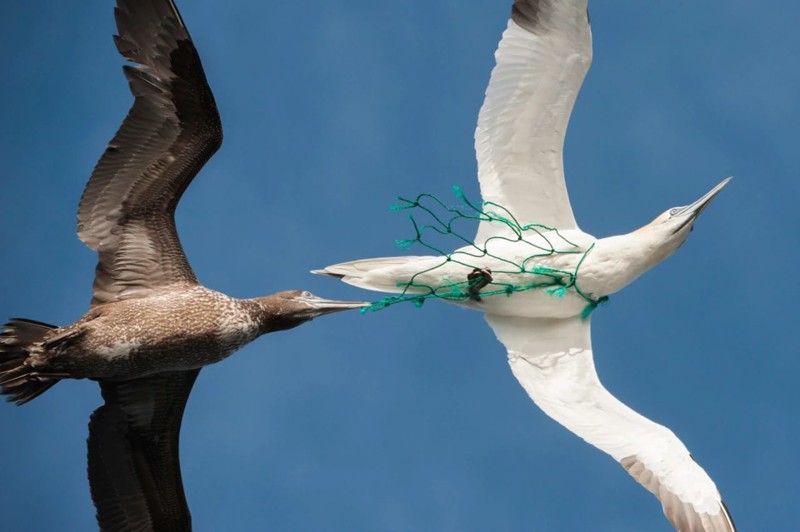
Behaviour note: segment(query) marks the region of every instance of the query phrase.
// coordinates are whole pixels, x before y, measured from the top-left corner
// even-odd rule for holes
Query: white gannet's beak
[[[673,232],[673,234],[678,232],[688,224],[692,223],[707,206],[711,201],[730,181],[733,177],[727,177],[700,198],[688,206],[685,207],[673,215],[670,219],[680,219],[680,223]]]

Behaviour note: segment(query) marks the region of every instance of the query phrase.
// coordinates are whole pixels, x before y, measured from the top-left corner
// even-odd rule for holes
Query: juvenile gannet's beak
[[[678,232],[688,224],[692,223],[707,206],[711,201],[730,181],[733,177],[728,177],[721,182],[700,198],[673,215],[670,219],[676,219],[680,220],[680,224],[674,229],[673,234]]]
[[[324,299],[316,296],[311,295],[297,298],[297,301],[305,303],[309,305],[308,313],[314,317],[350,309],[364,308],[371,304],[366,302],[341,301]]]

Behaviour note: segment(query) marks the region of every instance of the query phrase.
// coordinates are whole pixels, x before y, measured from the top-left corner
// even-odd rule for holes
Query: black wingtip
[[[546,0],[516,0],[513,5],[511,18],[519,26],[531,32],[535,32],[541,25],[543,5]]]
[[[532,33],[541,33],[547,25],[545,20],[549,14],[555,8],[552,4],[553,0],[515,0],[513,5],[511,19],[518,25],[524,29]],[[586,21],[590,24],[589,12],[587,6],[586,13]]]

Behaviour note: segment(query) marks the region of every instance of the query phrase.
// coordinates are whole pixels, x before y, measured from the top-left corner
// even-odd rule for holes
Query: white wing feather
[[[568,197],[564,176],[562,151],[568,120],[580,87],[591,62],[591,35],[587,11],[587,0],[570,1],[560,0],[518,0],[515,5],[514,19],[510,20],[496,53],[496,65],[491,76],[475,134],[475,144],[481,193],[484,201],[496,203],[509,210],[521,225],[536,223],[563,230],[577,228]],[[481,223],[477,239],[479,243],[498,233],[502,224]],[[526,19],[522,11],[529,11],[533,18]]]
[[[533,319],[486,315],[487,320],[499,339],[508,349],[509,363],[514,374],[533,401],[547,414],[584,440],[607,453],[622,464],[634,478],[660,500],[665,514],[675,528],[682,531],[729,532],[736,530],[712,480],[693,459],[687,449],[672,431],[640,415],[619,401],[602,386],[595,370],[591,345],[589,321],[577,318],[563,319]]]

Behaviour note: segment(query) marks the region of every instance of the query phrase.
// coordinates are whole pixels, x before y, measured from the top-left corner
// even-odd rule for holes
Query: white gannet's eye
[[[670,209],[668,212],[670,216],[674,216],[675,215],[684,209],[684,207],[677,207]]]
[[[311,293],[307,291],[303,291],[300,295],[304,298],[310,298],[315,297]]]

